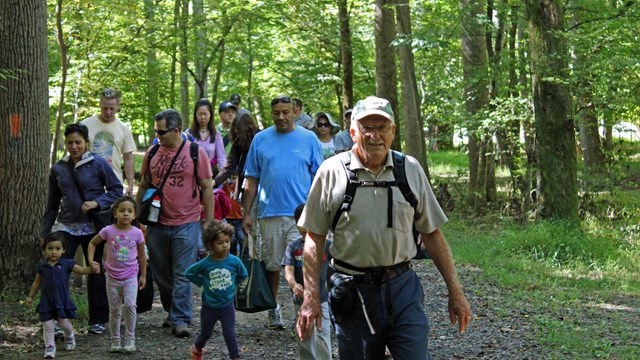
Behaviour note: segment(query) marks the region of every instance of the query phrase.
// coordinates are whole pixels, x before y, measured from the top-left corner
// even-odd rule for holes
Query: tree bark
[[[576,221],[578,217],[577,174],[575,143],[575,134],[568,77],[568,49],[564,35],[564,22],[563,3],[558,0],[527,0],[527,7],[529,22],[529,33],[533,92],[539,171],[541,181],[540,194],[543,218]]]
[[[477,19],[484,13],[482,2],[477,0],[461,0],[459,4],[462,12],[462,50],[463,72],[465,87],[465,108],[467,112],[472,117],[478,112],[487,107],[489,102],[488,59],[485,28]],[[485,156],[486,148],[489,144],[478,131],[478,126],[473,124],[468,127],[469,144],[468,148],[469,164],[469,195],[471,203],[475,206],[483,197],[482,195],[486,189],[487,160]]]
[[[398,110],[397,79],[396,72],[396,58],[395,49],[390,45],[395,37],[395,25],[393,9],[389,6],[393,0],[375,0],[375,42],[376,76],[376,96],[387,99],[390,103],[396,118],[396,124],[398,125],[400,121]],[[392,148],[400,150],[399,135],[398,131],[392,144]]]
[[[189,13],[189,0],[181,0],[181,11],[179,19],[179,27],[180,31],[179,36],[180,41],[178,48],[178,56],[180,64],[180,111],[183,125],[183,129],[189,128],[191,119],[190,112],[189,89],[188,67],[188,63],[187,28]]]
[[[0,288],[6,281],[17,279],[26,282],[34,277],[34,266],[41,254],[37,240],[47,188],[48,166],[51,140],[49,120],[47,18],[46,2],[42,0],[0,1],[0,55],[0,69],[16,71],[15,77],[0,81],[0,116],[6,129],[0,133],[0,209]]]
[[[56,42],[60,51],[61,71],[61,79],[60,90],[55,127],[52,144],[52,150],[50,156],[50,166],[53,166],[57,160],[58,147],[60,140],[61,127],[63,122],[65,105],[65,94],[68,69],[68,54],[69,44],[64,41],[64,34],[62,26],[62,18],[63,0],[57,0],[56,11]]]
[[[425,139],[415,73],[415,64],[413,54],[413,49],[410,41],[412,36],[410,12],[408,0],[396,0],[396,13],[399,37],[400,36],[407,40],[402,42],[399,48],[401,82],[402,104],[404,124],[403,132],[404,148],[404,152],[416,158],[429,177],[427,160]]]
[[[346,110],[352,108],[354,102],[353,95],[353,56],[351,40],[350,21],[349,8],[348,10],[347,0],[338,0],[338,5],[340,24],[340,49],[342,69],[342,97],[340,118],[343,119],[343,115]]]
[[[157,75],[159,71],[158,66],[157,56],[155,48],[150,46],[146,51],[146,61],[147,83],[147,103],[146,105],[148,114],[147,127],[145,134],[146,139],[145,144],[149,144],[150,140],[154,138],[153,126],[154,124],[153,117],[160,109],[158,98],[158,88]],[[155,15],[153,0],[144,0],[145,11],[148,19],[152,22],[154,21]],[[153,31],[147,28],[146,33],[150,40],[153,36]],[[135,135],[134,138],[138,142],[137,138]]]

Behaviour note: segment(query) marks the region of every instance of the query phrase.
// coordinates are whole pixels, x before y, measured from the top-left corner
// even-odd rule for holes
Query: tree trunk
[[[51,141],[49,121],[47,18],[46,2],[41,0],[6,1],[0,1],[0,52],[0,69],[16,71],[15,78],[1,79],[0,98],[0,117],[7,126],[0,134],[0,209],[0,287],[10,280],[17,279],[26,282],[34,277],[34,266],[41,254],[37,239],[47,188],[49,154]]]
[[[396,11],[398,30],[399,36],[404,37],[406,41],[402,42],[399,48],[400,67],[401,79],[402,104],[404,124],[404,128],[402,133],[405,146],[404,152],[416,158],[429,177],[427,160],[425,139],[417,88],[417,83],[415,75],[415,66],[412,48],[410,40],[412,36],[410,12],[408,0],[396,0]]]
[[[338,5],[340,24],[340,49],[342,69],[342,102],[340,117],[342,119],[344,118],[343,113],[348,109],[352,108],[354,102],[353,95],[353,55],[351,42],[350,21],[349,8],[348,10],[347,0],[338,0]]]
[[[203,0],[193,0],[193,15],[191,24],[195,34],[195,88],[195,99],[199,99],[207,97],[207,71],[206,60],[207,56],[206,51],[206,38],[204,26],[204,9]]]
[[[52,149],[50,159],[50,166],[53,166],[57,160],[58,145],[60,141],[61,126],[62,126],[64,116],[66,83],[68,70],[68,54],[69,44],[64,41],[64,34],[62,26],[62,16],[63,0],[57,0],[56,11],[56,41],[60,52],[61,68],[61,79],[60,90],[57,113],[56,118],[55,129],[52,144]]]
[[[558,0],[528,0],[527,5],[529,24],[529,34],[534,107],[539,170],[541,185],[539,197],[542,204],[542,217],[552,219],[566,219],[574,222],[578,217],[577,173],[575,142],[575,134],[568,82],[568,50],[564,34],[564,24],[563,3]]]
[[[220,82],[222,72],[224,63],[225,46],[224,39],[219,48],[218,59],[216,67],[215,76],[213,87],[212,104],[218,104],[218,93]]]
[[[189,128],[191,119],[190,112],[189,89],[188,64],[187,29],[189,14],[189,0],[182,0],[181,5],[181,11],[179,19],[180,38],[178,56],[180,64],[180,111],[182,119],[183,130]]]
[[[463,72],[465,84],[465,109],[472,117],[487,106],[489,102],[489,86],[487,70],[488,66],[488,54],[486,44],[485,26],[477,20],[484,14],[482,2],[477,0],[460,0],[460,6],[462,13],[462,50]],[[469,144],[468,148],[469,164],[469,195],[471,203],[474,206],[487,195],[482,196],[485,189],[487,173],[485,151],[488,144],[478,132],[478,125],[472,125],[468,129]]]
[[[393,0],[375,0],[375,42],[376,76],[376,96],[387,99],[391,104],[394,113],[396,118],[396,124],[399,125],[400,117],[398,111],[398,105],[395,49],[390,45],[395,37],[395,25],[393,9],[389,6]],[[399,135],[398,131],[392,144],[392,148],[400,150]]]
[[[154,137],[153,126],[154,122],[152,117],[161,110],[158,101],[158,84],[157,80],[159,71],[158,66],[157,55],[154,47],[148,47],[146,51],[146,61],[147,83],[147,113],[149,114],[147,122],[147,128],[145,134],[145,146],[149,144],[151,139]],[[153,0],[144,0],[145,11],[148,19],[151,22],[155,21],[155,14]],[[148,29],[146,32],[149,39],[153,38],[153,30]],[[136,135],[134,138],[138,142]]]

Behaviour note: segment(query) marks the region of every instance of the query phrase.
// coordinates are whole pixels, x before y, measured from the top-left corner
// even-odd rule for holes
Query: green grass
[[[559,222],[547,222],[532,224],[522,227],[507,219],[485,217],[474,221],[457,218],[454,213],[444,230],[451,245],[457,263],[479,266],[489,281],[504,289],[502,296],[506,302],[518,308],[531,308],[530,318],[537,328],[536,337],[549,353],[549,358],[600,358],[633,359],[640,358],[638,332],[633,332],[627,321],[628,316],[637,316],[640,308],[640,248],[634,248],[619,240],[622,232],[604,221],[599,224],[598,231],[593,231],[595,227],[577,226]],[[620,305],[621,299],[632,300],[624,304],[630,309],[606,310],[607,304]]]

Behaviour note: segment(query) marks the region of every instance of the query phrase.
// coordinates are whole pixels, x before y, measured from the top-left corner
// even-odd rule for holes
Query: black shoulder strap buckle
[[[194,189],[192,194],[192,198],[195,198],[198,194],[198,188],[199,190],[198,181],[198,149],[199,145],[195,142],[191,142],[190,145],[190,156],[192,159],[194,167]]]

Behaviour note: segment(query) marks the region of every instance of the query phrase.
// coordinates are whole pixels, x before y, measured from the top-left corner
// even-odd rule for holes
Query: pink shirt
[[[198,183],[194,177],[194,165],[189,153],[190,142],[187,140],[182,150],[171,169],[171,172],[162,190],[162,201],[159,222],[164,225],[177,226],[199,221],[200,217],[199,205],[200,201],[199,193],[193,198],[193,190],[198,187]],[[152,158],[150,166],[151,182],[154,186],[159,187],[173,158],[177,152],[178,148],[170,149],[165,146],[160,146],[157,152]],[[198,147],[198,176],[199,180],[213,177],[209,159],[204,149]],[[142,174],[148,174],[147,166],[148,150],[144,157],[142,168]]]
[[[133,227],[128,230],[120,230],[114,225],[108,225],[99,232],[99,236],[106,241],[105,242],[103,261],[106,272],[112,278],[116,280],[124,280],[137,277],[138,271],[138,245],[144,243],[144,237],[142,232],[138,227]]]

